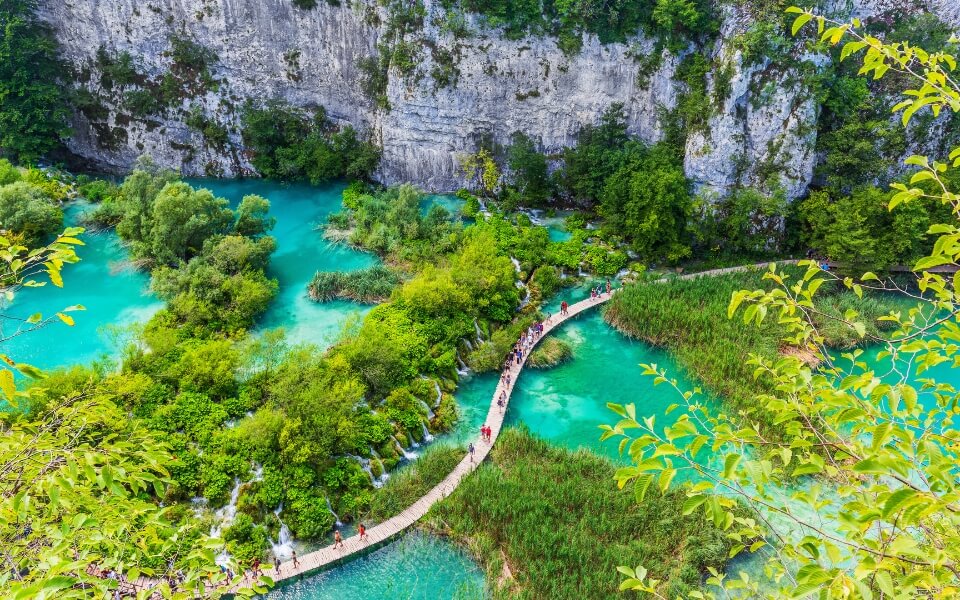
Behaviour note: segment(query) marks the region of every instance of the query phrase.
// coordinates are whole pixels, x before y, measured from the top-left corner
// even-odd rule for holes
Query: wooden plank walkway
[[[512,364],[509,369],[510,379],[508,386],[502,377],[493,394],[485,423],[491,430],[491,442],[482,441],[478,438],[472,442],[476,451],[473,456],[467,455],[444,480],[413,504],[399,514],[367,530],[367,538],[361,541],[357,535],[344,539],[342,547],[337,549],[332,546],[298,557],[298,566],[294,567],[292,560],[282,563],[279,569],[264,569],[264,574],[278,582],[318,570],[375,546],[396,536],[410,527],[425,515],[433,505],[453,492],[464,478],[475,470],[488,455],[502,428],[507,406],[520,373],[525,365],[530,352],[523,354],[521,364]],[[544,325],[543,333],[535,339],[533,347],[558,326],[581,313],[610,299],[611,294],[604,294],[598,298],[589,298],[568,307],[567,315],[556,313]],[[502,412],[496,403],[502,391],[506,393],[506,404]]]

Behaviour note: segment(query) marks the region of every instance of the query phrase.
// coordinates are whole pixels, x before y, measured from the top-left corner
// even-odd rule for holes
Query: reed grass
[[[567,342],[553,337],[548,337],[540,342],[530,355],[527,363],[531,368],[543,369],[555,367],[569,360],[573,357],[573,349]]]
[[[452,495],[434,507],[427,517],[426,526],[467,546],[484,565],[494,598],[573,600],[605,599],[619,596],[618,587],[622,577],[615,568],[619,565],[644,565],[653,576],[664,581],[664,596],[673,598],[699,586],[707,566],[722,568],[731,543],[699,514],[683,517],[681,508],[685,498],[682,492],[650,493],[642,504],[613,484],[615,467],[606,459],[584,450],[574,452],[552,446],[521,428],[508,428],[502,432],[488,461],[462,483]]]
[[[770,317],[760,327],[745,325],[739,315],[729,320],[727,310],[732,293],[742,289],[769,289],[772,283],[762,279],[764,270],[753,270],[712,277],[627,286],[610,301],[604,312],[604,318],[622,333],[669,350],[688,374],[700,381],[713,393],[739,409],[756,410],[755,395],[771,391],[765,382],[754,378],[754,368],[746,363],[752,353],[771,360],[779,355],[785,331]],[[866,296],[861,300],[848,290],[824,285],[816,297],[820,310],[841,316],[848,307],[859,311],[871,334],[881,334],[881,325],[877,318],[902,305],[896,299],[883,295]],[[860,340],[847,326],[823,318],[818,324],[829,346],[848,349]]]
[[[326,302],[336,299],[345,299],[370,304],[384,302],[389,298],[394,288],[401,284],[401,278],[396,272],[382,265],[378,265],[365,269],[349,272],[318,272],[308,286],[308,293],[312,300],[319,302]]]

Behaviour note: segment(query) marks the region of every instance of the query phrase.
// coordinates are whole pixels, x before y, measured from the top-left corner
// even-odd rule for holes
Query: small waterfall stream
[[[383,475],[383,468],[381,462],[381,471],[382,475],[379,478],[375,476],[371,467],[371,459],[367,459],[363,457],[355,455],[347,454],[347,456],[357,461],[370,478],[373,486],[378,489],[382,487],[386,480],[386,479]]]
[[[340,520],[338,516],[333,510],[330,502],[329,497],[325,497],[326,504],[329,512],[335,519],[335,526],[340,527],[344,524]]]
[[[395,436],[391,436],[396,448],[401,455],[407,460],[414,460],[419,456],[415,453],[409,452],[406,450]]]
[[[278,534],[278,538],[270,541],[271,548],[274,555],[278,560],[283,560],[291,557],[294,549],[293,543],[294,539],[288,527],[280,517],[283,507],[282,502],[273,512],[280,524],[280,528]]]

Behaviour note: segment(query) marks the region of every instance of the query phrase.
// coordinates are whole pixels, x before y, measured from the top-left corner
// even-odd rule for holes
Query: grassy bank
[[[611,300],[604,312],[604,319],[624,334],[669,350],[688,373],[705,384],[712,392],[740,408],[749,409],[756,394],[768,391],[763,382],[753,379],[754,368],[746,362],[752,353],[772,359],[780,353],[791,351],[781,343],[785,333],[772,314],[761,327],[744,324],[739,314],[729,320],[727,313],[731,295],[741,289],[768,289],[774,284],[763,280],[763,270],[755,270],[689,280],[673,280],[669,282],[628,286]],[[839,316],[849,309],[859,311],[869,333],[878,335],[881,324],[877,318],[900,306],[893,299],[882,296],[865,296],[862,300],[846,289],[828,289],[829,284],[823,286],[817,296],[819,310]],[[829,345],[838,348],[850,348],[858,342],[856,334],[844,325],[823,318],[820,329]]]
[[[662,497],[654,491],[639,506],[632,495],[619,491],[613,481],[615,467],[607,460],[587,451],[574,452],[553,447],[522,429],[508,429],[501,434],[488,462],[465,480],[455,493],[435,507],[425,520],[428,526],[467,545],[485,567],[495,598],[548,599],[587,599],[616,597],[621,578],[616,566],[642,564],[657,577],[665,581],[664,591],[669,598],[697,587],[707,566],[721,567],[730,547],[720,532],[700,516],[681,516],[684,494],[674,492]]]
[[[373,498],[366,519],[372,523],[382,522],[402,512],[418,500],[450,474],[466,453],[462,448],[438,445],[429,447],[414,463],[393,474]]]

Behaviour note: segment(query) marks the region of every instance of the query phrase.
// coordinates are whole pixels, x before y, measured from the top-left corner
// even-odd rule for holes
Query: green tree
[[[33,162],[58,146],[61,139],[69,133],[67,122],[69,112],[64,85],[58,80],[67,69],[58,61],[56,44],[52,36],[35,16],[36,0],[0,0],[0,152],[24,162]]]
[[[604,437],[623,437],[634,464],[617,472],[619,485],[632,484],[640,500],[654,484],[667,491],[680,473],[686,474],[684,513],[703,512],[737,542],[730,555],[767,548],[765,592],[794,597],[847,598],[954,597],[960,587],[960,480],[958,474],[960,435],[954,424],[957,389],[928,372],[933,366],[957,364],[958,293],[953,278],[929,271],[938,266],[960,267],[960,227],[955,220],[960,201],[949,184],[960,165],[960,147],[951,153],[950,163],[912,156],[906,163],[918,167],[908,184],[896,184],[888,209],[924,200],[942,203],[951,210],[954,220],[928,229],[937,238],[929,253],[914,264],[918,293],[907,296],[915,307],[885,316],[896,328],[887,336],[872,335],[856,310],[828,318],[867,342],[882,345],[877,368],[863,361],[861,349],[838,357],[828,352],[817,320],[824,317],[816,291],[832,280],[860,295],[869,288],[884,292],[902,290],[895,282],[882,282],[873,272],[845,279],[809,261],[798,278],[772,265],[765,277],[774,284],[773,290],[741,290],[733,294],[727,314],[741,314],[746,324],[762,325],[768,315],[788,330],[786,343],[811,351],[822,363],[815,370],[794,356],[770,360],[756,355],[749,361],[771,390],[757,399],[786,434],[781,438],[765,435],[751,417],[710,411],[695,391],[679,390],[676,422],[659,428],[652,417],[638,416],[635,405],[611,406],[623,419],[604,433]],[[960,111],[960,87],[954,78],[955,57],[943,52],[929,52],[903,43],[886,43],[860,30],[859,22],[839,23],[795,7],[794,34],[809,21],[817,22],[821,42],[835,45],[844,40],[842,58],[863,53],[863,74],[880,78],[892,72],[918,84],[896,108],[905,124],[921,109]],[[759,593],[761,583],[745,575],[728,579],[716,571],[706,584],[724,589],[693,597],[725,597],[732,589]],[[657,596],[662,583],[641,566],[619,568],[627,577],[622,586]],[[678,384],[654,365],[644,365],[645,372],[674,388]],[[736,515],[738,504],[752,512],[747,518]],[[703,461],[701,450],[713,449],[713,459]]]
[[[610,229],[625,236],[630,242],[633,249],[644,257],[655,258],[662,255],[671,260],[677,260],[690,254],[690,248],[685,239],[688,221],[693,209],[693,203],[686,177],[669,150],[662,146],[654,149],[642,162],[624,165],[608,178],[601,195],[600,214],[604,216]]]
[[[276,219],[268,215],[270,207],[270,201],[258,195],[248,195],[243,197],[236,211],[236,223],[233,230],[241,236],[256,237],[267,233],[272,230],[276,223]]]
[[[519,132],[513,135],[512,144],[507,148],[507,164],[510,174],[510,183],[520,195],[525,205],[541,205],[549,199],[552,193],[551,181],[549,177],[546,156],[537,150],[531,138]]]
[[[63,228],[63,212],[42,190],[29,183],[21,181],[0,187],[0,227],[12,233],[20,235],[25,243],[32,246],[43,243]]]
[[[227,233],[233,223],[233,214],[224,198],[216,198],[208,189],[195,190],[185,182],[167,183],[156,197],[151,208],[149,238],[149,256],[161,264],[175,264],[180,261],[185,261],[200,253],[205,241],[210,237]]]

